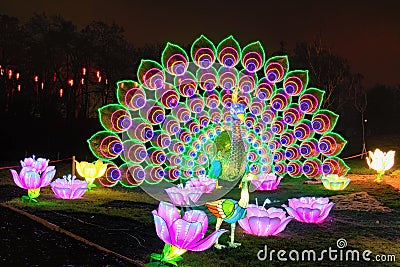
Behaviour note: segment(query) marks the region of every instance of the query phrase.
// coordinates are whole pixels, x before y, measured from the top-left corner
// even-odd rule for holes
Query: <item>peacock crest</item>
[[[287,56],[275,56],[267,59],[263,48],[260,42],[253,42],[243,47],[231,36],[224,39],[216,46],[202,34],[192,45],[189,52],[177,45],[168,42],[162,53],[160,62],[143,59],[138,68],[136,81],[130,80],[118,81],[116,91],[118,103],[107,105],[99,109],[99,117],[104,130],[97,132],[88,140],[90,148],[94,155],[108,164],[107,175],[99,180],[104,186],[113,186],[119,183],[124,186],[131,187],[160,184],[165,182],[173,183],[208,174],[212,162],[222,155],[230,157],[226,150],[234,151],[236,145],[232,141],[235,121],[232,115],[232,109],[235,104],[240,104],[243,108],[243,122],[240,126],[240,136],[245,148],[234,159],[244,164],[246,171],[256,175],[264,173],[287,174],[292,177],[320,178],[323,174],[333,174],[344,175],[349,169],[338,156],[346,142],[340,135],[332,132],[339,115],[320,107],[325,91],[308,86],[308,72],[304,70],[289,70],[289,62]]]

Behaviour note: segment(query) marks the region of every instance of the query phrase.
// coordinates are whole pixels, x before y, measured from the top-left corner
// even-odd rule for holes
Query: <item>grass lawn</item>
[[[281,234],[275,237],[257,237],[244,234],[239,225],[236,229],[235,241],[242,244],[239,248],[219,250],[212,248],[204,252],[185,252],[179,266],[359,266],[400,266],[400,158],[397,152],[395,167],[384,176],[382,184],[374,182],[375,172],[367,167],[365,159],[355,158],[345,161],[352,168],[347,176],[353,180],[344,191],[330,191],[325,189],[322,184],[304,184],[305,179],[296,179],[285,177],[276,191],[268,192],[250,192],[250,203],[263,203],[266,197],[273,202],[267,206],[279,207],[289,199],[305,196],[329,197],[335,204],[327,220],[321,224],[305,224],[292,220]],[[140,189],[125,189],[118,186],[111,188],[104,188],[99,185],[91,192],[87,192],[82,199],[69,201],[56,199],[50,187],[42,188],[38,203],[23,203],[19,197],[27,192],[16,187],[8,170],[1,170],[0,175],[0,186],[4,203],[37,215],[70,231],[130,258],[148,263],[151,252],[161,253],[163,243],[156,234],[151,211],[157,208],[158,202]],[[332,261],[326,253],[322,261],[305,260],[293,261],[287,256],[291,250],[297,250],[300,254],[305,250],[314,250],[318,259],[322,250],[337,249],[337,260]],[[382,142],[389,145],[379,147],[379,143],[382,139],[371,140],[367,149],[374,150],[377,146],[384,151],[391,149],[397,150],[400,138],[392,137]],[[344,255],[340,261],[340,253],[346,253],[347,250],[357,250],[360,254],[361,261],[346,261]],[[56,178],[70,172],[70,164],[56,164],[57,173]],[[240,190],[236,188],[225,197],[240,199]],[[363,261],[361,255],[364,250],[371,250],[370,262]],[[347,246],[338,251],[337,242],[341,238],[347,240]],[[267,248],[267,259],[259,261],[257,254],[264,249]],[[279,261],[277,255],[278,250],[284,250],[287,261]],[[221,244],[227,243],[230,233],[224,233],[219,240]],[[378,262],[376,256],[386,257],[386,262]],[[16,194],[7,195],[10,190],[18,190]],[[223,223],[222,228],[230,229],[229,224]],[[210,225],[208,233],[212,232],[214,225]],[[396,263],[392,259],[390,255],[395,255]],[[275,250],[270,260],[271,250]]]

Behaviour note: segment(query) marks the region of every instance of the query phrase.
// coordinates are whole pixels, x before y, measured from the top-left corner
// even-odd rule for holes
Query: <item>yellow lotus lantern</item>
[[[76,169],[78,173],[81,177],[84,177],[88,185],[88,190],[92,189],[91,188],[96,186],[94,183],[95,179],[100,177],[104,175],[107,169],[107,164],[103,164],[102,160],[98,160],[94,163],[90,163],[85,161],[77,162],[76,160]]]
[[[366,158],[368,166],[372,169],[376,170],[377,172],[377,179],[374,180],[377,182],[381,182],[382,176],[385,174],[383,173],[393,167],[394,163],[394,161],[395,151],[383,152],[379,149],[376,149],[374,152],[368,151],[369,157]]]
[[[337,174],[330,174],[325,176],[321,179],[323,184],[325,188],[329,190],[333,190],[337,191],[339,190],[343,190],[347,187],[350,182],[350,179],[346,177],[342,176],[338,176]]]

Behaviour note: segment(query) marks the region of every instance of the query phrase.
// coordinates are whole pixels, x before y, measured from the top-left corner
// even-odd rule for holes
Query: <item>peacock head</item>
[[[258,177],[255,175],[251,173],[248,173],[244,175],[242,179],[243,182],[249,182],[253,180],[258,180]]]
[[[234,120],[239,120],[243,122],[244,122],[245,107],[246,106],[240,103],[234,103],[231,108],[230,111],[231,115]]]

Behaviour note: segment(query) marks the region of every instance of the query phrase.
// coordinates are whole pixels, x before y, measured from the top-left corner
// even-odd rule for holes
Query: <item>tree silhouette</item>
[[[366,137],[365,126],[367,122],[367,119],[365,118],[365,114],[367,107],[368,102],[367,99],[367,93],[365,88],[362,84],[362,80],[363,76],[361,74],[357,74],[352,77],[352,81],[351,85],[349,89],[353,92],[353,96],[354,106],[361,116],[362,149],[361,154],[361,160],[364,156],[364,152],[365,154],[367,152],[366,147]]]
[[[297,43],[294,51],[293,60],[298,68],[308,69],[310,77],[310,86],[316,87],[325,91],[325,93],[322,105],[325,108],[337,110],[343,107],[348,102],[349,94],[347,89],[351,81],[351,76],[349,64],[345,59],[336,55],[328,48],[324,46],[321,34],[318,34],[311,43]]]
[[[35,14],[21,27],[17,18],[0,15],[0,83],[5,88],[0,95],[0,104],[1,114],[14,116],[20,113],[35,117],[49,117],[84,118],[97,116],[97,108],[106,103],[114,100],[114,86],[119,79],[133,79],[134,63],[137,58],[134,47],[123,37],[123,29],[115,24],[109,25],[102,22],[93,22],[79,32],[73,23],[59,16],[53,16],[49,17],[44,14]],[[25,112],[19,112],[22,102]],[[17,77],[16,72],[23,74]]]

